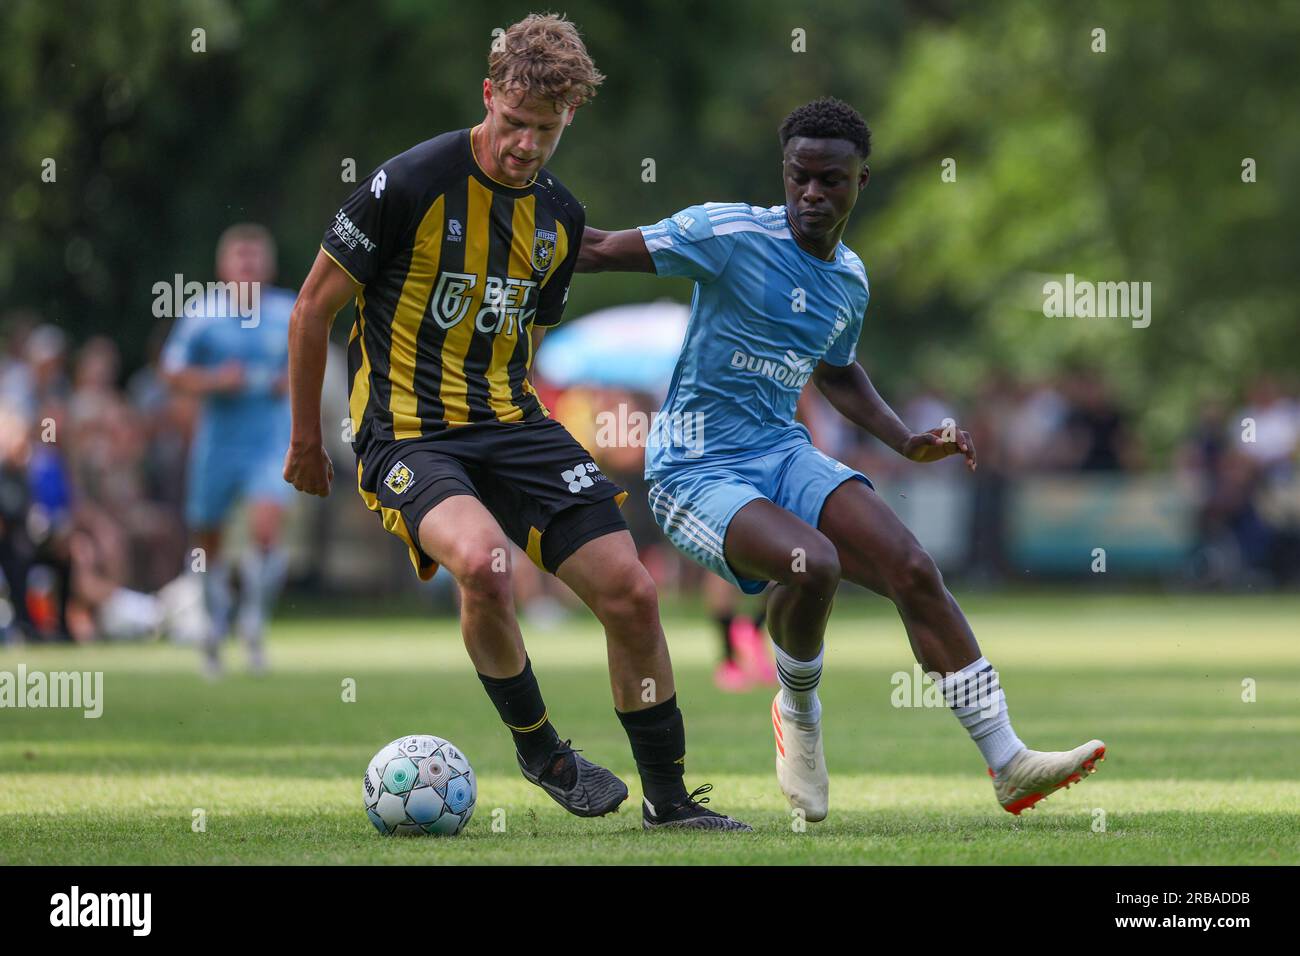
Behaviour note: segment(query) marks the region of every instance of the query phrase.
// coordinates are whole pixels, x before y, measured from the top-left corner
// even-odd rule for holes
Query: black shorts
[[[628,494],[605,477],[587,452],[560,423],[550,418],[536,422],[482,422],[454,428],[429,436],[390,442],[370,436],[358,447],[358,488],[368,507],[381,515],[384,527],[404,541],[419,578],[429,580],[438,565],[418,546],[418,527],[426,513],[449,496],[467,494],[478,498],[496,519],[507,536],[540,567],[552,572],[585,541],[628,527],[617,510]]]

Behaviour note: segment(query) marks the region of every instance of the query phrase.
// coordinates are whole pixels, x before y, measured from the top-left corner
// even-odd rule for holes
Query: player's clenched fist
[[[285,481],[293,485],[295,489],[306,493],[323,497],[328,496],[333,477],[332,462],[320,443],[307,446],[291,445],[286,454],[283,475]]]

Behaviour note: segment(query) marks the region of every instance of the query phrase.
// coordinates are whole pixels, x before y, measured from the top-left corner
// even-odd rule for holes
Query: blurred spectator
[[[1021,391],[1006,371],[995,371],[989,376],[973,409],[972,417],[962,423],[971,434],[976,446],[978,469],[972,476],[974,501],[971,510],[970,545],[970,561],[972,573],[978,584],[991,585],[1005,578],[1009,570],[1006,548],[1006,527],[1008,519],[1008,492],[1015,473],[1012,448],[1032,462],[1041,458],[1040,448],[1046,445],[1046,434],[1030,430],[1028,416],[1022,415]]]
[[[21,416],[0,409],[0,432],[4,443],[0,447],[0,569],[3,573],[8,606],[4,616],[18,638],[34,637],[57,640],[67,639],[66,610],[70,589],[70,566],[67,548],[71,512],[69,484],[63,462],[54,443],[34,441]]]
[[[27,582],[35,556],[35,546],[27,532],[27,518],[30,508],[31,498],[27,474],[29,454],[24,422],[18,415],[0,405],[0,637],[18,636],[27,637],[34,632],[27,604]]]
[[[23,349],[27,375],[25,400],[28,417],[45,409],[59,407],[66,401],[70,390],[66,375],[66,336],[58,327],[47,323],[37,326],[25,337]]]
[[[919,390],[903,403],[898,412],[900,417],[907,426],[914,431],[926,431],[943,425],[944,420],[950,418],[957,422],[957,413],[952,403],[937,385],[928,382],[922,384]]]
[[[1059,456],[1056,460],[1067,469],[1089,472],[1130,470],[1136,467],[1138,458],[1126,420],[1099,377],[1089,372],[1080,371],[1070,375],[1066,381],[1067,393],[1071,406],[1063,422],[1063,433],[1055,444]]]
[[[31,375],[25,353],[28,336],[39,323],[39,317],[27,310],[8,313],[0,324],[0,407],[26,421],[34,415],[34,392]]]
[[[89,339],[78,353],[68,417],[74,430],[69,447],[78,491],[78,511],[95,510],[105,519],[116,522],[124,541],[123,583],[152,592],[173,578],[180,570],[179,554],[183,544],[176,512],[149,500],[146,471],[151,431],[117,386],[120,362],[116,345],[104,337]],[[182,475],[173,473],[170,480],[179,481]]]
[[[116,343],[105,337],[92,337],[79,348],[72,380],[67,379],[67,339],[58,328],[26,316],[6,320],[0,372],[0,540],[0,626],[20,638],[89,639],[106,630],[130,633],[127,584],[152,591],[176,575],[183,539],[178,517],[148,502],[143,464],[154,436],[119,388],[120,357]]]
[[[147,500],[166,513],[167,525],[173,529],[178,539],[182,538],[185,483],[187,479],[188,451],[197,422],[199,401],[192,393],[170,389],[159,374],[160,354],[171,325],[170,319],[156,324],[150,334],[146,363],[131,375],[127,384],[127,393],[135,415],[135,421],[145,441],[145,451],[141,465],[144,494]],[[166,549],[168,554],[178,555],[184,546],[183,539]]]
[[[1054,464],[1053,449],[1061,440],[1070,405],[1053,383],[1047,380],[1013,386],[1008,416],[1000,430],[1007,469],[1012,474],[1044,470]],[[981,438],[976,436],[977,450],[981,448]]]
[[[205,617],[200,598],[171,586],[187,555],[182,513],[188,451],[195,429],[197,403],[192,395],[165,387],[157,360],[171,323],[161,322],[151,331],[146,362],[125,380],[116,342],[96,336],[71,349],[62,331],[34,314],[10,312],[0,327],[0,634],[45,639],[146,636],[168,631],[197,633]],[[1095,373],[1078,368],[1025,381],[993,369],[985,376],[978,395],[957,400],[932,383],[896,404],[910,428],[934,428],[950,417],[972,432],[979,452],[980,470],[958,486],[971,496],[968,570],[989,583],[1009,574],[1005,536],[1016,505],[1016,484],[1053,472],[1122,472],[1138,468],[1142,457],[1124,412]],[[1286,586],[1300,577],[1300,394],[1267,375],[1250,384],[1240,404],[1206,401],[1173,463],[1197,496],[1198,581],[1221,586]],[[706,585],[706,576],[667,545],[648,507],[643,471],[645,434],[660,402],[656,396],[621,389],[589,387],[554,388],[539,380],[536,385],[554,414],[588,448],[603,471],[630,493],[622,509],[642,559],[665,593],[684,590],[703,594],[723,634],[731,621],[762,612]],[[797,414],[820,449],[883,482],[926,475],[843,418],[811,385],[800,397]],[[338,542],[359,533],[345,517],[355,503],[343,494],[296,505],[311,508],[299,569],[309,587],[326,587],[338,566]],[[534,627],[562,621],[573,596],[554,577],[536,573],[526,555],[515,553],[517,600]],[[341,424],[349,415],[344,401],[342,348],[331,345],[336,397],[324,416],[337,465],[350,455]]]
[[[1245,455],[1267,472],[1282,478],[1294,472],[1297,450],[1300,446],[1300,404],[1295,397],[1286,395],[1272,376],[1262,376],[1247,391],[1247,403],[1229,426]],[[1249,422],[1253,422],[1253,441],[1247,439]]]
[[[189,576],[177,576],[156,593],[134,590],[125,586],[124,574],[131,564],[127,537],[118,523],[100,511],[84,510],[79,515],[71,537],[72,591],[68,609],[68,627],[75,640],[86,641],[99,637],[114,640],[157,639],[165,632],[182,643],[199,643],[206,629],[201,590]]]
[[[1220,586],[1286,585],[1300,576],[1300,488],[1294,465],[1298,433],[1292,412],[1297,406],[1294,396],[1288,396],[1273,379],[1263,378],[1248,390],[1248,405],[1229,418],[1224,403],[1211,400],[1202,407],[1198,423],[1179,452],[1178,463],[1184,474],[1194,478],[1202,491],[1197,523],[1198,542],[1194,571],[1201,584]],[[1255,442],[1250,441],[1244,419],[1253,421]]]
[[[1251,583],[1268,568],[1273,550],[1275,533],[1262,518],[1255,503],[1259,474],[1249,458],[1237,451],[1232,451],[1218,459],[1200,514],[1198,525],[1199,547],[1206,567],[1203,573],[1209,584]]]

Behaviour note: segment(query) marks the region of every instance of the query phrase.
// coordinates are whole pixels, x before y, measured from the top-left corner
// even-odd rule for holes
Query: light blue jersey
[[[695,280],[689,326],[665,402],[646,446],[646,478],[660,477],[683,464],[738,462],[808,440],[808,431],[794,420],[797,398],[820,360],[839,367],[853,363],[869,292],[866,273],[860,258],[840,242],[833,262],[819,259],[798,247],[789,229],[784,206],[765,208],[739,203],[708,203],[691,207],[641,231],[659,276],[684,276]]]
[[[820,360],[839,367],[852,364],[869,294],[866,272],[858,256],[840,242],[833,261],[820,260],[799,247],[791,234],[783,206],[764,208],[735,203],[709,203],[689,208],[641,231],[659,276],[684,276],[696,280],[689,324],[666,400],[647,441],[646,464],[650,504],[658,525],[679,550],[748,593],[760,593],[768,582],[739,577],[727,560],[724,547],[729,524],[741,507],[763,497],[816,528],[827,498],[845,481],[859,480],[870,486],[867,477],[813,448],[806,428],[794,420],[798,397]]]
[[[176,372],[188,367],[215,368],[233,360],[243,367],[244,384],[238,391],[205,395],[190,455],[187,518],[192,527],[210,527],[220,523],[239,498],[284,500],[293,489],[282,480],[282,467],[291,432],[291,412],[284,380],[287,371],[289,319],[296,296],[290,291],[263,285],[255,321],[226,313],[213,296],[187,303],[185,315],[177,320],[161,354],[163,371]]]

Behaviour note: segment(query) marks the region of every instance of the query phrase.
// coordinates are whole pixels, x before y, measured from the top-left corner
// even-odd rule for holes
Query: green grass
[[[233,647],[234,674],[215,686],[198,678],[194,652],[159,645],[0,651],[0,669],[103,670],[105,703],[102,719],[85,719],[77,711],[0,709],[0,864],[223,863],[898,863],[1295,864],[1300,857],[1300,605],[1295,598],[1093,597],[971,598],[967,609],[986,653],[1002,673],[1017,731],[1032,747],[1055,750],[1101,736],[1111,749],[1098,774],[1017,820],[999,809],[978,752],[944,710],[892,708],[890,675],[913,665],[900,623],[885,602],[843,598],[832,620],[822,694],[832,801],[831,818],[797,833],[773,775],[767,692],[723,696],[711,687],[713,633],[700,617],[676,612],[666,620],[688,732],[688,784],[715,783],[714,805],[755,825],[754,835],[646,834],[639,830],[639,785],[609,697],[602,636],[584,612],[556,632],[526,632],[537,672],[559,730],[633,786],[627,810],[606,820],[573,819],[518,775],[509,742],[467,661],[453,621],[340,617],[283,620],[271,634],[272,675],[259,680],[242,673]],[[384,839],[373,831],[360,806],[360,778],[370,755],[390,739],[419,731],[449,737],[468,753],[480,778],[478,809],[467,831],[456,839]],[[343,703],[340,683],[349,676],[357,681],[357,702]],[[1242,679],[1257,681],[1257,702],[1241,701]],[[192,832],[193,808],[206,810],[206,832]],[[495,807],[504,810],[504,833],[491,827]],[[1092,830],[1097,809],[1105,811],[1105,833]]]

